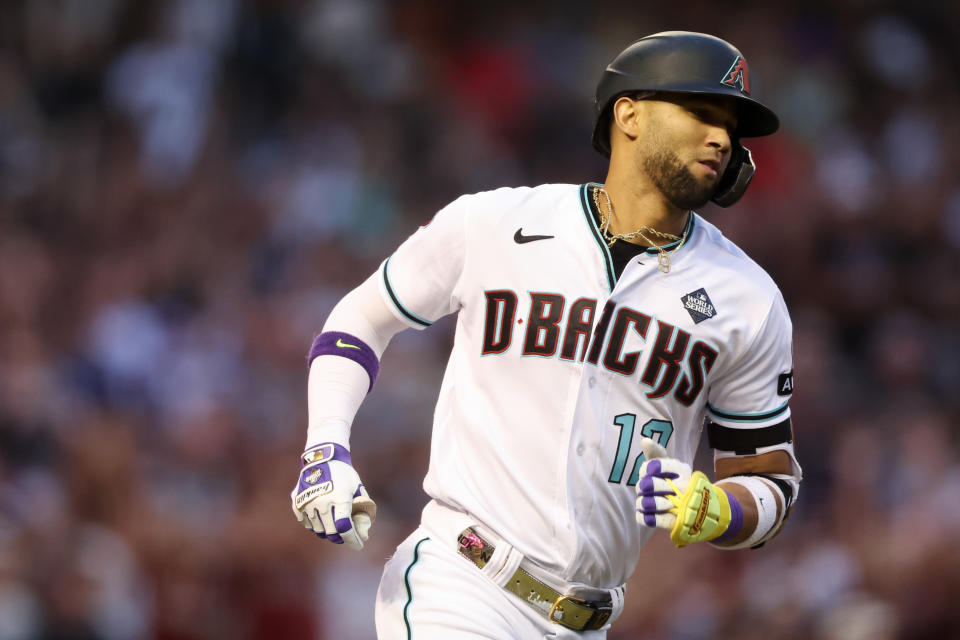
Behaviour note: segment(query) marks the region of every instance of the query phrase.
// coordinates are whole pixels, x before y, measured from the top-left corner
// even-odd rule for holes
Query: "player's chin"
[[[672,204],[678,208],[686,211],[693,210],[697,210],[705,206],[709,201],[715,191],[712,187],[708,189],[698,189],[685,192],[681,195],[679,194],[669,198]]]
[[[717,174],[704,176],[695,176],[696,188],[691,189],[693,199],[701,199],[708,200],[715,192],[720,181],[720,177]]]
[[[681,209],[688,210],[700,208],[708,202],[716,190],[717,180],[703,175],[695,168],[686,167],[672,174],[669,179],[664,182],[662,190],[672,204]]]
[[[716,181],[707,181],[696,179],[694,184],[688,185],[688,188],[677,194],[672,199],[674,204],[682,209],[691,210],[699,209],[707,204],[716,190]]]

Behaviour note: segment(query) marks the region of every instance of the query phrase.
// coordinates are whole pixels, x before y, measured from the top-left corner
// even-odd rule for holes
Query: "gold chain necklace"
[[[632,232],[617,234],[610,234],[609,228],[613,215],[613,208],[612,201],[603,187],[597,185],[593,192],[593,199],[600,216],[600,232],[610,248],[618,240],[630,241],[639,238],[658,251],[658,267],[661,272],[666,273],[670,272],[670,255],[678,249],[686,235],[686,228],[682,237],[673,234],[662,232],[645,225]],[[651,241],[645,232],[672,242],[677,242],[676,246],[668,251]],[[599,194],[604,196],[607,206],[606,214],[600,205]]]

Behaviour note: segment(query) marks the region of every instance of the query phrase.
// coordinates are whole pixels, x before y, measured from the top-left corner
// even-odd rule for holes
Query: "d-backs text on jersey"
[[[522,356],[554,357],[559,352],[559,359],[593,364],[629,377],[639,370],[641,351],[624,352],[624,344],[629,332],[633,331],[645,342],[653,345],[640,376],[640,382],[649,387],[647,396],[652,399],[665,397],[672,392],[677,401],[689,407],[704,388],[706,378],[718,356],[717,350],[702,341],[692,341],[690,333],[661,320],[653,321],[649,315],[626,306],[618,307],[612,299],[605,304],[598,321],[594,323],[598,301],[581,296],[568,306],[565,297],[561,294],[532,292],[523,335]],[[485,290],[486,309],[482,355],[503,354],[511,347],[516,324],[518,295],[512,290]]]

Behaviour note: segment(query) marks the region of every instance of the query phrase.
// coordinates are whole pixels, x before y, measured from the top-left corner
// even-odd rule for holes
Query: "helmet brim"
[[[729,91],[719,90],[715,87],[705,89],[701,83],[691,85],[679,84],[656,90],[655,94],[648,99],[655,99],[658,93],[700,95],[710,98],[728,96],[736,101],[738,110],[737,119],[737,126],[733,134],[736,139],[771,135],[779,129],[780,121],[776,114],[767,106],[731,87]],[[593,134],[593,145],[596,150],[608,157],[611,151],[609,136],[610,114],[613,103],[622,96],[637,92],[635,91],[626,91],[611,98],[605,106],[597,120]]]
[[[728,96],[736,100],[738,107],[738,123],[734,135],[739,138],[750,137],[759,137],[773,134],[779,129],[780,123],[776,114],[767,106],[731,87],[728,91],[718,90],[713,87],[705,90],[700,84],[691,86],[678,85],[674,87],[659,89],[656,93],[672,93],[702,95],[706,97],[717,97]]]

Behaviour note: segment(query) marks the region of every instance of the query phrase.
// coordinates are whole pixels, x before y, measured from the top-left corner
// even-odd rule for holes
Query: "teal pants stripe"
[[[430,538],[422,538],[416,545],[414,549],[413,559],[411,563],[408,567],[405,573],[404,580],[407,592],[408,598],[403,610],[403,617],[407,632],[407,639],[412,640],[412,629],[409,621],[408,610],[413,601],[412,592],[409,579],[411,570],[417,563],[419,559],[419,549],[422,544]]]

